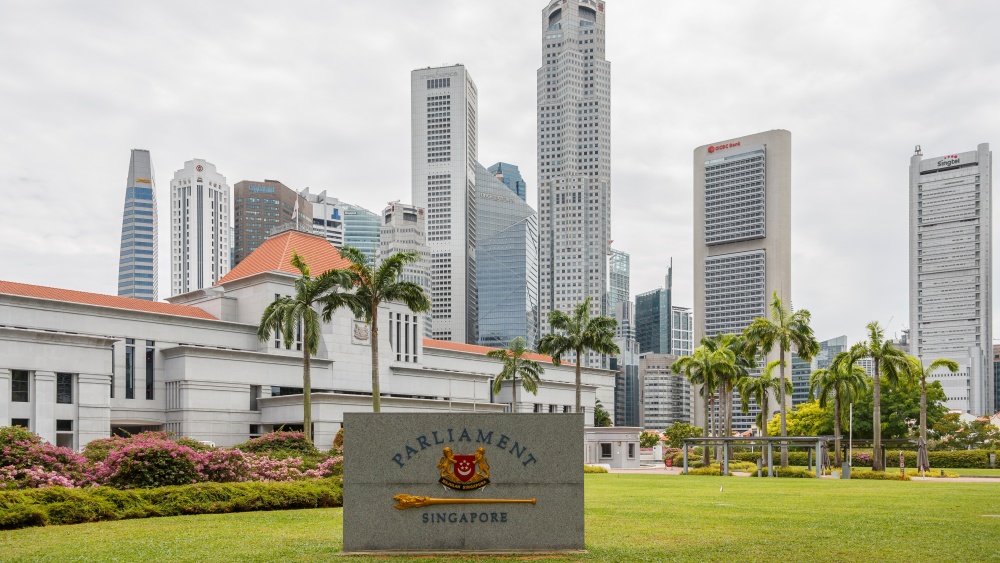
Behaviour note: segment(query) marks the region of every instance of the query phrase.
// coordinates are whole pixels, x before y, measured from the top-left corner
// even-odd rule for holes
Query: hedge
[[[339,477],[325,479],[285,482],[206,483],[148,489],[120,490],[108,487],[78,488],[53,487],[0,492],[0,529],[13,529],[25,527],[165,516],[332,507],[342,506],[342,483]]]
[[[608,469],[604,467],[595,465],[584,465],[584,473],[587,474],[605,473],[609,473]]]
[[[814,472],[801,469],[775,467],[774,471],[775,477],[788,478],[815,478],[816,476]],[[749,476],[754,477],[758,477],[755,471]],[[762,477],[767,477],[767,472],[762,473]]]
[[[881,472],[869,471],[863,472],[851,472],[850,479],[876,480],[899,481],[906,480],[910,480],[910,476],[903,477],[896,471]]]

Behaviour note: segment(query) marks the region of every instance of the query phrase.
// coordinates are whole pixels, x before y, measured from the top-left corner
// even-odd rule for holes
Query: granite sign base
[[[583,414],[431,414],[345,413],[344,432],[344,553],[375,552],[386,554],[480,552],[507,553],[580,552],[584,549]]]

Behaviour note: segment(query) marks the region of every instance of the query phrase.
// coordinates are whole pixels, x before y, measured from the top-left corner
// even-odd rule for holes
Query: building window
[[[608,459],[612,458],[612,443],[600,443],[600,450],[601,448],[600,457],[603,459]]]
[[[125,383],[126,387],[126,399],[135,399],[135,356],[134,339],[128,338],[130,339],[126,339],[126,353],[125,360],[126,373],[125,375],[126,379]]]
[[[30,419],[24,418],[11,418],[11,425],[17,427],[21,427],[25,429],[29,429],[30,423]]]
[[[145,361],[146,365],[146,400],[154,400],[154,388],[155,380],[154,375],[155,341],[146,340],[146,347]]]
[[[20,370],[12,370],[12,385],[11,400],[14,402],[29,402],[30,398],[29,387],[30,376],[28,371]]]
[[[74,448],[73,420],[57,420],[56,423],[57,441],[56,445],[60,447],[65,447],[70,449]]]
[[[56,373],[56,379],[57,393],[56,402],[59,404],[73,404],[73,378],[72,374],[66,373]]]
[[[533,412],[535,413],[539,413],[544,412],[541,404],[534,404],[533,407]],[[513,391],[516,392],[516,390]]]
[[[262,434],[262,430],[261,425],[257,424],[250,424],[249,427],[249,439],[259,438]]]
[[[261,386],[257,385],[250,385],[250,411],[260,411],[258,401],[261,395]]]
[[[628,458],[631,459],[635,459],[635,449],[636,444],[634,443],[628,443]]]

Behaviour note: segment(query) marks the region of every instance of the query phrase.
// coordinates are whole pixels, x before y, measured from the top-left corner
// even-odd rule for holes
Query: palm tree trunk
[[[841,404],[839,396],[839,393],[835,393],[834,406],[835,413],[834,423],[835,445],[836,452],[835,455],[835,467],[840,468],[842,463],[841,458],[841,441],[840,437],[841,429]]]
[[[303,344],[303,430],[306,437],[312,442],[313,437],[312,435],[311,396],[311,379],[310,356],[309,348],[304,341]]]
[[[873,382],[873,417],[872,421],[873,427],[873,471],[884,471],[883,462],[881,452],[881,414],[880,401],[881,395],[879,371],[879,363],[877,359],[874,359],[873,364],[874,369]]]
[[[768,413],[767,409],[768,397],[766,391],[762,397],[763,410],[761,412],[761,421],[762,423],[760,427],[762,437],[767,438],[768,436],[767,424],[768,420]],[[767,445],[761,445],[761,458],[765,461],[761,462],[763,467],[770,467],[771,460],[767,458]]]
[[[379,352],[378,323],[378,303],[372,303],[371,338],[372,390],[373,412],[380,413],[380,392],[379,369]]]
[[[779,390],[780,412],[780,422],[781,438],[787,437],[786,414],[785,381],[785,350],[779,347],[780,351],[780,360],[779,364],[780,370],[780,383]],[[788,449],[786,443],[783,443],[781,447],[781,468],[788,468]]]
[[[921,375],[920,418],[920,437],[924,442],[926,444],[927,421],[926,420],[927,409],[926,402],[926,375]],[[922,365],[920,369],[924,369]]]
[[[575,404],[575,412],[581,412],[581,387],[582,383],[581,370],[581,360],[582,350],[577,350],[575,370],[575,389],[576,393]]]
[[[512,380],[512,413],[517,413],[517,395],[516,372]]]
[[[708,391],[707,385],[704,388],[705,411],[704,416],[704,436],[707,438],[711,436],[711,428],[710,424],[711,420],[710,416],[711,406],[711,395]],[[709,454],[708,445],[706,442],[703,446],[703,466],[709,466]]]

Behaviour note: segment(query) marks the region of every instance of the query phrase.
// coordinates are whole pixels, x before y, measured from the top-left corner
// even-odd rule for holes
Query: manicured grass
[[[595,474],[586,476],[587,556],[558,558],[600,561],[744,561],[759,560],[867,561],[876,560],[929,561],[995,561],[1000,538],[1000,483],[940,483],[790,479],[759,479],[657,475]],[[341,544],[342,509],[305,510],[177,517],[36,528],[0,533],[0,559],[14,561],[273,561],[344,561],[336,556]]]

